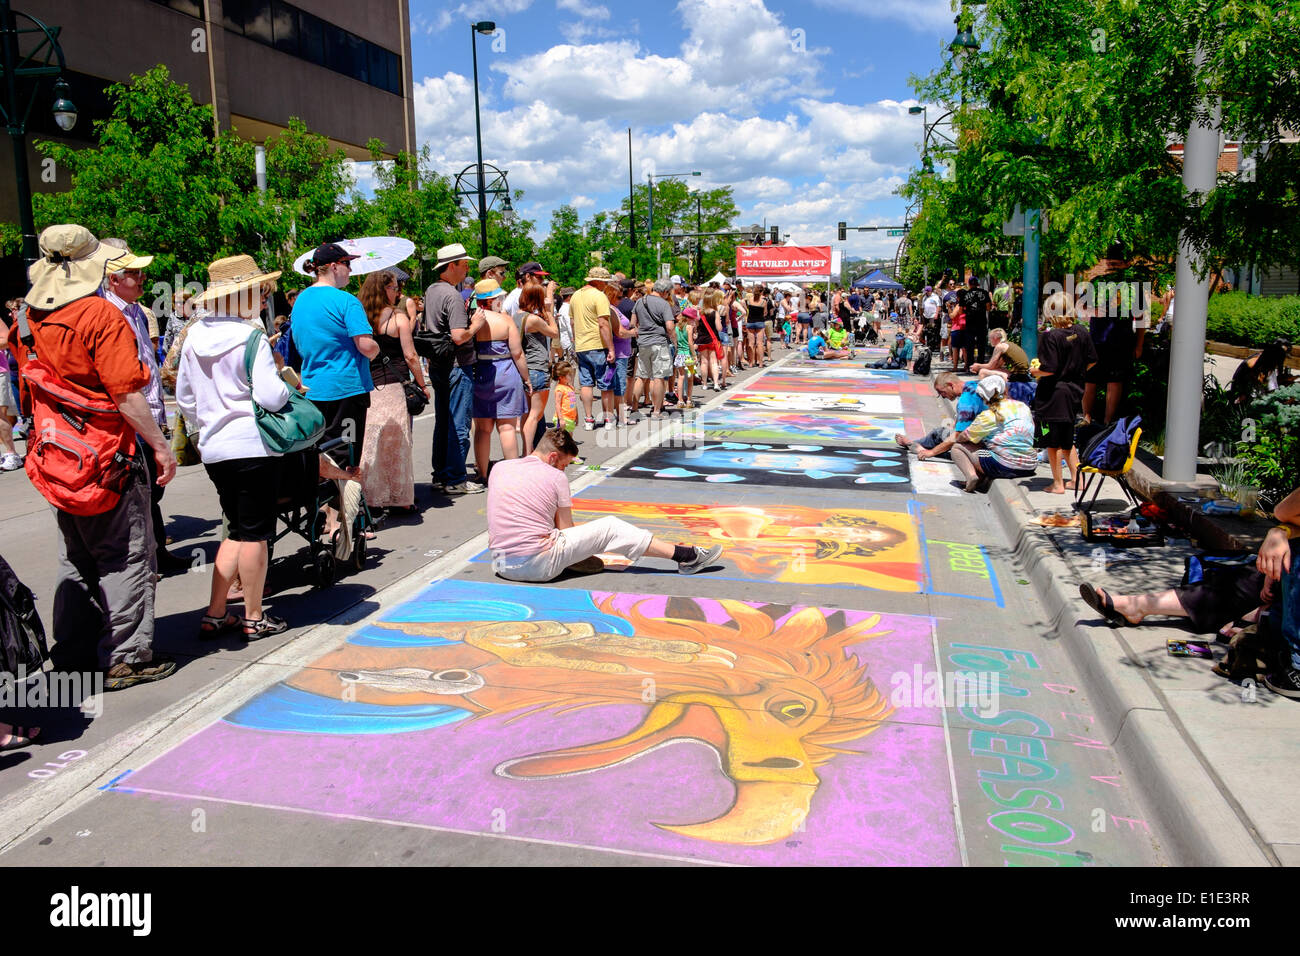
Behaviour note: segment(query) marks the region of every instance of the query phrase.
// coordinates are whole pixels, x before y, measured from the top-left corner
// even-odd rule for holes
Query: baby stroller
[[[367,507],[358,481],[341,482],[320,477],[320,455],[344,443],[342,438],[334,438],[314,448],[283,456],[280,491],[277,503],[278,518],[283,527],[267,545],[272,558],[276,542],[293,532],[306,540],[311,550],[312,572],[315,585],[320,588],[332,586],[343,567],[360,571],[364,568],[367,552],[366,532],[375,526]],[[328,505],[339,511],[341,522],[349,518],[350,535],[344,536],[337,531],[332,539],[324,539],[325,515],[323,508]]]

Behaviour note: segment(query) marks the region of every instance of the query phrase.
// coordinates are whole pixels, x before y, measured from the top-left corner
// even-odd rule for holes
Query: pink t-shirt
[[[489,536],[489,549],[495,553],[512,556],[538,554],[547,549],[550,537],[555,531],[555,517],[558,509],[572,507],[568,482],[564,473],[532,455],[517,459],[498,461],[491,470],[487,498],[487,513]]]

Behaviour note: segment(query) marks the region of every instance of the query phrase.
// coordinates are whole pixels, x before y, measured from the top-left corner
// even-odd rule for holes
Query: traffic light
[[[847,237],[847,222],[841,221],[837,224],[838,228],[838,241],[846,241]]]
[[[775,225],[770,227],[770,240],[773,245],[779,244],[780,239],[779,232],[779,227]]]

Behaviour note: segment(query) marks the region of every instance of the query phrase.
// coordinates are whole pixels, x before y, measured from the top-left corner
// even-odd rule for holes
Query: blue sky
[[[682,0],[678,4],[604,0],[410,0],[418,141],[430,145],[438,170],[452,174],[475,160],[470,21],[494,20],[501,33],[478,39],[485,161],[507,170],[511,186],[527,191],[520,211],[545,234],[552,209],[568,201],[584,216],[615,206],[627,192],[627,127],[633,128],[633,172],[642,183],[646,172],[704,171],[692,184],[705,188],[732,184],[743,222],[778,224],[795,242],[830,243],[838,219],[854,224],[899,223],[905,207],[892,193],[916,162],[922,122],[906,112],[914,103],[908,74],[932,71],[954,32],[950,0],[820,0],[788,4],[772,0]],[[851,233],[844,250],[850,255],[891,257],[898,242],[881,234]]]

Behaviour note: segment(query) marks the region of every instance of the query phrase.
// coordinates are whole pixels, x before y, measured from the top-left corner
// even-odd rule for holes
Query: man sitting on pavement
[[[909,439],[900,432],[894,436],[898,445],[916,453],[919,460],[948,455],[954,444],[963,440],[965,431],[973,420],[988,407],[977,391],[979,382],[975,381],[964,383],[954,372],[942,372],[935,378],[933,386],[938,396],[955,403],[956,421],[950,424],[942,424],[919,439]]]
[[[577,445],[566,430],[549,428],[529,456],[497,462],[489,477],[487,516],[494,572],[507,580],[526,582],[549,582],[568,568],[590,573],[604,568],[596,556],[607,551],[635,561],[644,555],[678,562],[678,572],[691,574],[713,563],[722,552],[721,544],[707,550],[687,545],[673,545],[653,537],[650,533],[613,516],[575,526],[568,483],[563,471],[577,455]]]
[[[891,346],[889,354],[886,359],[872,363],[867,363],[867,368],[886,369],[908,369],[913,359],[913,342],[908,339],[903,331],[898,331],[895,336],[895,343]]]

